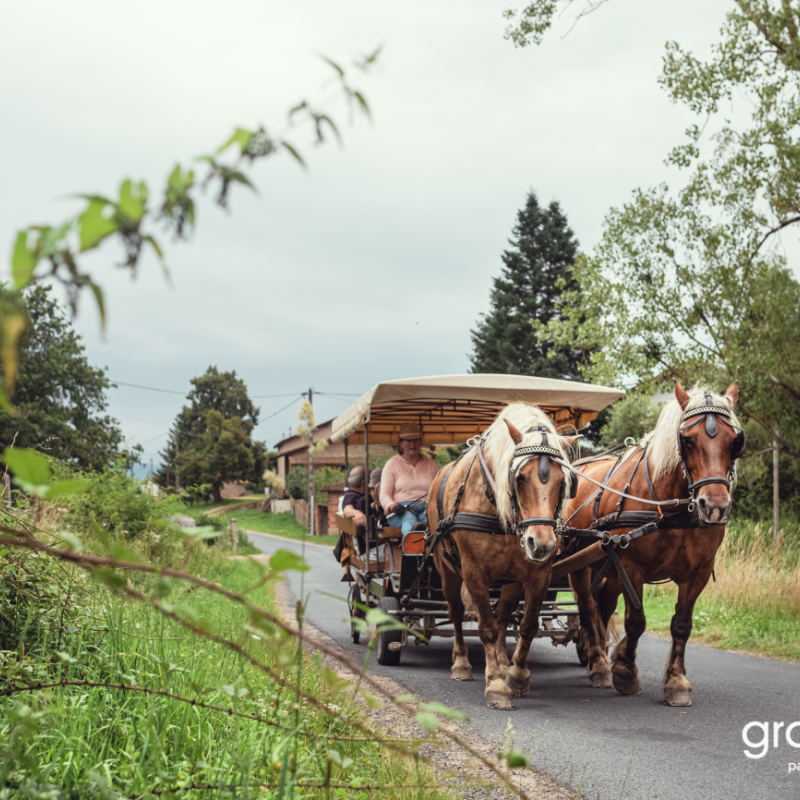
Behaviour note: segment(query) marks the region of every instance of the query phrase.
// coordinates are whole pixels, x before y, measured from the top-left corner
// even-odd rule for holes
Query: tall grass
[[[715,580],[709,582],[695,607],[692,640],[709,643],[728,649],[741,650],[800,662],[800,530],[793,526],[782,530],[779,550],[774,547],[771,527],[761,523],[740,521],[731,524],[715,561]],[[672,584],[646,587],[645,609],[649,628],[667,633],[677,597],[677,588]]]
[[[25,663],[38,683],[68,682],[123,685],[168,693],[174,697],[104,686],[70,685],[43,688],[0,698],[0,747],[4,753],[0,774],[0,797],[152,797],[157,792],[185,787],[180,796],[199,798],[277,796],[282,773],[296,783],[324,781],[329,772],[332,782],[410,785],[403,796],[411,798],[446,797],[438,792],[413,787],[433,782],[426,768],[399,757],[374,737],[370,741],[350,727],[341,710],[348,702],[336,687],[328,685],[319,658],[307,659],[299,679],[302,691],[328,699],[323,709],[303,702],[222,645],[197,637],[147,604],[123,601],[99,587],[88,610],[96,622],[94,629],[80,630],[56,653],[55,642],[44,642],[51,659]],[[287,637],[276,637],[246,626],[247,611],[216,593],[182,590],[173,602],[188,605],[220,635],[244,645],[248,653],[296,679],[297,643]],[[253,563],[210,560],[203,554],[208,578],[237,593],[258,583],[259,575]],[[253,602],[270,611],[276,610],[270,583],[248,595]],[[302,797],[326,796],[324,790],[302,790]],[[336,796],[357,797],[362,793],[348,790]]]

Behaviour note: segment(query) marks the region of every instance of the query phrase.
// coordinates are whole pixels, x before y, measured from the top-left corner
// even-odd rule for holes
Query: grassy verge
[[[207,512],[208,510],[222,506],[236,506],[248,503],[261,501],[265,499],[265,495],[253,495],[238,498],[228,499],[223,499],[221,503],[211,502],[201,502],[190,504],[176,501],[183,510],[178,513],[183,513],[190,517],[194,514]]]
[[[205,708],[176,698],[106,687],[62,686],[0,697],[0,797],[136,797],[173,796],[171,789],[196,787],[179,795],[206,799],[224,797],[246,798],[279,796],[275,785],[287,777],[315,783],[323,781],[330,768],[332,780],[347,784],[411,785],[401,796],[411,798],[447,798],[448,793],[412,787],[436,782],[426,768],[398,755],[378,741],[340,741],[335,736],[364,736],[341,719],[349,697],[326,684],[319,659],[306,659],[299,681],[305,691],[328,702],[323,710],[303,702],[226,647],[194,635],[147,604],[121,601],[97,586],[90,615],[98,621],[94,630],[78,632],[58,649],[53,641],[51,663],[36,665],[39,681],[85,681],[150,688],[222,709]],[[296,644],[259,630],[242,628],[248,621],[247,611],[218,594],[176,587],[169,598],[183,613],[247,648],[247,652],[296,681]],[[212,558],[202,552],[205,577],[237,593],[258,583],[259,571],[253,563]],[[272,585],[268,583],[247,595],[253,603],[275,611]],[[358,799],[367,794],[350,787],[334,792],[337,797]],[[301,790],[303,797],[326,797],[325,790]],[[225,712],[227,708],[265,720],[267,724]],[[292,735],[294,729],[313,732],[311,736]]]
[[[773,548],[771,530],[766,526],[749,522],[739,522],[731,525],[716,560],[716,582],[710,582],[696,603],[691,642],[708,644],[725,649],[738,650],[800,663],[800,532],[794,530],[784,531],[779,553]],[[648,629],[667,634],[677,599],[677,587],[671,583],[645,587],[645,607]]]
[[[262,513],[256,510],[250,510],[219,514],[218,519],[226,525],[230,524],[231,517],[235,517],[239,528],[296,540],[301,540],[307,536],[307,530],[296,522],[294,516],[290,513],[273,514],[269,513]],[[335,535],[321,535],[308,538],[310,542],[334,545],[339,537]]]

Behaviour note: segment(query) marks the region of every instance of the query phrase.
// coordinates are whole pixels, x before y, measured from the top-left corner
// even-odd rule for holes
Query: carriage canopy
[[[342,414],[333,420],[331,442],[349,441],[360,444],[367,423],[370,443],[396,443],[401,424],[411,422],[420,426],[425,444],[456,444],[484,431],[493,421],[502,408],[513,401],[535,403],[553,419],[557,427],[566,434],[580,430],[595,418],[602,409],[624,396],[624,392],[616,389],[571,381],[527,376],[496,374],[470,374],[412,378],[382,382],[373,387]]]

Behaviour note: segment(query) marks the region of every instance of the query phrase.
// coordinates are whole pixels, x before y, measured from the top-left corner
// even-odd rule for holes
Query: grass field
[[[304,690],[328,702],[323,709],[302,702],[226,647],[194,635],[146,604],[122,601],[103,591],[94,592],[94,631],[79,632],[64,642],[43,676],[47,682],[64,680],[133,685],[169,693],[222,708],[218,711],[168,697],[107,687],[61,686],[0,698],[0,747],[4,753],[0,772],[1,797],[134,797],[177,796],[170,790],[201,786],[179,795],[195,798],[273,797],[267,789],[293,773],[301,780],[319,783],[332,768],[332,779],[347,784],[430,784],[434,779],[426,770],[374,741],[341,741],[325,737],[355,734],[343,719],[350,701],[341,689],[325,684],[319,659],[306,659],[300,681]],[[224,637],[240,643],[252,655],[284,671],[295,662],[296,644],[247,627],[248,613],[219,594],[176,587],[169,599]],[[204,576],[237,593],[258,582],[259,572],[253,563],[208,558],[204,552]],[[256,588],[248,597],[254,603],[275,611],[271,583]],[[402,796],[410,798],[446,798],[445,792],[409,788]],[[326,734],[321,738],[286,734],[294,728]],[[269,721],[265,724],[224,712],[229,708]],[[336,797],[361,798],[361,791],[339,790]],[[305,791],[303,797],[325,797],[325,791]]]
[[[335,535],[325,535],[309,537],[306,529],[298,524],[291,513],[274,514],[270,513],[262,513],[257,510],[248,510],[220,514],[217,518],[225,524],[230,524],[231,517],[236,518],[239,530],[245,529],[301,541],[304,537],[316,544],[327,544],[334,545],[339,537]]]
[[[776,552],[773,546],[771,529],[764,525],[744,521],[731,524],[716,561],[716,582],[710,581],[695,607],[691,642],[709,644],[725,649],[739,650],[800,663],[800,531],[792,529],[783,532],[780,552]],[[646,587],[645,601],[648,629],[667,634],[677,598],[677,587],[673,584]]]

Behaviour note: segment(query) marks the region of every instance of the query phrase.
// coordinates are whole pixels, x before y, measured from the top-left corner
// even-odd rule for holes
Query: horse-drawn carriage
[[[494,375],[458,375],[390,381],[378,384],[333,421],[332,441],[364,445],[365,461],[369,464],[369,444],[396,444],[401,425],[412,423],[422,432],[424,444],[443,447],[470,443],[474,446],[508,403],[533,403],[551,419],[559,431],[577,432],[585,427],[604,408],[624,395],[618,390],[568,381],[522,376]],[[399,530],[382,524],[376,508],[367,503],[366,526],[356,526],[354,519],[337,515],[337,524],[346,541],[346,572],[343,579],[350,582],[349,599],[351,620],[364,616],[361,606],[379,607],[421,636],[413,638],[417,645],[434,637],[454,637],[454,630],[443,591],[442,578],[431,552],[437,538],[435,530],[413,531],[401,539]],[[576,642],[582,663],[585,657],[576,638],[579,628],[577,607],[565,573],[553,580],[539,612],[538,637],[549,638],[554,645]],[[377,660],[382,664],[397,665],[408,642],[408,632],[388,629],[377,636]],[[525,605],[520,601],[510,613],[508,624],[512,636],[518,636]],[[503,589],[500,581],[491,586],[489,592],[493,607],[497,606]],[[359,626],[351,621],[352,641],[359,641]],[[478,636],[476,627],[463,628],[463,636]]]

